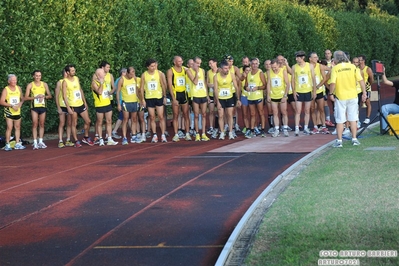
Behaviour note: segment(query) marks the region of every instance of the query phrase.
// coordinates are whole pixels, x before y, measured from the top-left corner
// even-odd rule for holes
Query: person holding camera
[[[383,81],[383,83],[387,85],[395,88],[395,95],[394,102],[390,104],[386,104],[381,107],[381,111],[383,115],[386,119],[389,114],[399,114],[399,80],[392,81],[388,80],[385,74],[385,67],[384,70],[382,77]],[[388,130],[388,126],[384,118],[381,121],[382,125],[382,129],[384,133]]]

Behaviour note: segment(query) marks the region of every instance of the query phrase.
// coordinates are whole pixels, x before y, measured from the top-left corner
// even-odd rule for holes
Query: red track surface
[[[48,143],[49,149],[36,151],[30,150],[6,152],[1,151],[0,182],[0,265],[213,265],[224,244],[240,218],[254,200],[278,174],[306,153],[279,153],[278,149],[267,153],[238,152],[207,152],[244,139],[241,135],[240,140],[226,141],[160,143],[131,144],[127,146],[91,147],[57,149],[54,141]],[[274,141],[269,137],[263,141]]]

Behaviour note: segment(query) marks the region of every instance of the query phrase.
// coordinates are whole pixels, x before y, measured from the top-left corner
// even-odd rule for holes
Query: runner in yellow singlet
[[[102,134],[103,122],[105,117],[106,123],[106,127],[107,145],[115,145],[119,144],[112,139],[112,107],[110,98],[112,94],[105,80],[106,74],[104,68],[98,68],[93,76],[91,86],[94,104],[96,111],[96,124],[95,122],[96,129],[96,133],[95,140],[99,140],[98,141],[99,146],[104,146],[105,144]]]
[[[76,70],[74,65],[70,64],[65,67],[65,71],[67,75],[62,84],[63,99],[69,114],[72,116],[72,122],[71,131],[75,142],[74,146],[78,148],[82,146],[80,142],[77,137],[77,123],[78,115],[80,115],[84,121],[84,137],[81,141],[91,146],[95,145],[89,136],[89,132],[91,121],[89,117],[88,110],[88,106],[82,89],[79,82],[79,77],[75,76]]]
[[[287,71],[285,68],[281,68],[278,62],[278,58],[271,60],[271,70],[267,72],[267,101],[271,103],[273,114],[275,129],[272,134],[272,137],[278,137],[280,134],[280,127],[279,110],[280,110],[282,117],[283,133],[285,137],[289,137],[288,128],[287,101],[290,86]]]
[[[296,102],[295,125],[295,136],[299,136],[299,128],[300,118],[302,110],[302,106],[304,105],[304,128],[303,133],[306,135],[310,135],[310,132],[308,128],[310,117],[310,108],[312,99],[316,96],[316,88],[314,70],[313,66],[306,62],[305,61],[305,51],[299,51],[295,53],[297,65],[292,66],[292,79],[291,83],[292,85],[293,95]]]
[[[312,100],[311,107],[311,115],[314,127],[312,131],[313,134],[318,134],[319,132],[323,134],[329,134],[328,128],[326,128],[324,108],[325,104],[325,87],[324,85],[327,81],[325,73],[329,70],[327,67],[319,63],[319,59],[317,53],[311,52],[309,58],[309,62],[314,68],[316,84],[316,97]],[[320,125],[320,130],[319,128]]]
[[[232,131],[233,127],[233,112],[236,105],[241,106],[240,95],[238,90],[237,81],[235,75],[229,71],[229,65],[227,61],[223,61],[220,65],[220,72],[214,76],[214,95],[217,105],[219,120],[220,130],[221,132],[219,138],[223,140],[225,137],[225,133],[223,128],[225,115],[228,123],[228,127],[230,130],[229,135],[229,139],[235,139]],[[233,97],[233,88],[237,91],[237,95]],[[237,99],[232,98],[237,96]]]
[[[70,141],[71,133],[71,117],[68,113],[62,94],[62,84],[67,75],[64,68],[62,72],[62,74],[63,78],[56,82],[55,95],[54,94],[58,115],[59,113],[59,117],[58,134],[59,138],[58,147],[61,148],[66,147],[64,146],[71,147],[75,145]],[[63,135],[65,123],[66,123],[66,141],[64,145],[63,139]]]
[[[212,135],[212,138],[217,138],[213,136],[215,131],[217,132],[216,128],[220,128],[215,126],[215,123],[218,123],[218,121],[215,121],[215,111],[214,90],[214,85],[213,83],[214,77],[218,71],[217,60],[218,59],[212,58],[208,60],[208,65],[210,69],[207,72],[207,83],[209,99],[210,99],[208,107],[209,111],[209,128],[207,132],[207,133]]]
[[[28,84],[26,89],[25,96],[25,100],[31,100],[32,131],[33,139],[33,148],[34,150],[47,148],[43,141],[44,134],[45,128],[45,123],[47,108],[46,100],[53,98],[49,90],[47,83],[41,81],[42,74],[40,70],[35,70],[32,74],[34,81]],[[38,133],[37,127],[39,126],[39,141],[37,141]]]
[[[4,115],[7,125],[5,137],[6,139],[6,144],[4,148],[5,151],[11,151],[12,149],[10,143],[11,134],[13,127],[14,129],[15,139],[16,143],[13,149],[18,150],[25,149],[25,146],[22,145],[20,138],[21,116],[21,107],[24,101],[24,99],[21,88],[17,84],[17,78],[15,74],[8,74],[8,85],[2,90],[0,101],[0,105],[4,106]]]
[[[162,72],[157,69],[157,60],[150,58],[146,62],[147,71],[144,72],[141,77],[141,81],[140,92],[139,96],[143,107],[148,109],[148,110],[153,137],[151,142],[154,143],[158,142],[157,131],[156,132],[155,110],[158,116],[160,129],[161,129],[161,142],[167,142],[165,134],[166,126],[164,112],[165,114],[166,96],[166,90],[167,84],[165,76]]]
[[[186,72],[183,66],[183,60],[181,56],[176,55],[173,60],[173,66],[167,70],[167,82],[171,99],[173,115],[173,124],[174,136],[171,141],[175,142],[180,141],[178,133],[179,127],[179,111],[181,106],[181,110],[184,120],[185,128],[188,129],[190,120],[189,119],[189,111],[188,98],[186,86]],[[186,140],[191,140],[191,138],[188,131],[186,133]]]

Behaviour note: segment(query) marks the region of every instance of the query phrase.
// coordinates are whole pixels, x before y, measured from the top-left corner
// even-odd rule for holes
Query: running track
[[[29,149],[23,151],[1,152],[0,181],[0,265],[213,265],[233,229],[249,206],[276,176],[309,152],[305,151],[297,153],[294,145],[303,144],[306,139],[316,145],[327,143],[335,137],[304,136],[297,138],[278,138],[286,145],[270,145],[272,138],[244,140],[241,135],[238,140],[230,141],[213,140],[208,142],[148,143],[124,146],[68,148],[58,149],[54,141],[48,143],[49,149],[36,151]],[[253,151],[244,148],[254,145]],[[240,153],[240,143],[244,149]]]

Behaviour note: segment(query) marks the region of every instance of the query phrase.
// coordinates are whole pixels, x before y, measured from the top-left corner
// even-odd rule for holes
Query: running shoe
[[[186,141],[191,141],[192,139],[190,135],[190,133],[186,133],[185,138]],[[190,129],[190,131],[191,131],[191,130]]]
[[[299,136],[299,128],[296,128],[295,131],[295,136]]]
[[[329,130],[325,127],[324,126],[321,130],[321,133],[324,134],[330,134]]]
[[[154,134],[152,139],[151,142],[153,143],[157,143],[158,142],[158,138],[156,134]]]
[[[214,129],[212,135],[210,136],[212,137],[210,138],[217,139],[218,135],[218,129]]]
[[[337,148],[342,148],[343,147],[342,142],[342,140],[337,140],[333,143],[332,147]]]
[[[94,143],[95,145],[99,145],[100,143],[100,138],[97,136],[95,136],[94,139]]]
[[[141,144],[143,142],[146,142],[146,138],[145,134],[142,134],[141,140]]]
[[[65,147],[64,143],[61,141],[59,141],[58,146],[58,148],[62,148]]]
[[[245,134],[245,138],[249,139],[253,137],[253,134],[251,130],[249,129],[248,129]]]
[[[122,143],[122,145],[128,145],[128,141],[127,138],[123,138]]]
[[[365,124],[369,124],[370,123],[370,119],[368,118],[367,118],[362,122]]]
[[[130,143],[136,143],[137,141],[137,135],[133,135],[131,138]]]
[[[117,139],[121,139],[122,137],[115,132],[112,132],[112,138]]]
[[[12,151],[12,149],[10,145],[11,144],[6,144],[6,146],[4,148],[5,151]]]
[[[90,146],[93,146],[94,144],[94,143],[91,139],[90,137],[84,137],[82,140],[82,142]]]
[[[66,147],[73,147],[74,145],[74,143],[69,140],[67,140],[65,144]]]
[[[168,132],[169,131],[165,131],[164,133],[165,137],[169,137],[170,136]]]
[[[15,144],[14,149],[17,150],[22,150],[26,148],[27,147],[23,146],[21,142],[19,142]]]
[[[275,129],[276,128],[272,127],[268,130],[268,134],[273,134],[275,130]]]
[[[272,137],[279,137],[280,135],[280,131],[279,130],[275,130],[272,135]]]
[[[98,139],[98,145],[100,146],[104,146],[105,144],[103,139],[101,138],[102,139]]]
[[[80,141],[76,141],[74,145],[75,148],[79,148],[83,146],[81,144]]]
[[[313,128],[312,132],[310,133],[313,134],[319,134],[319,130],[317,128]]]
[[[230,131],[229,134],[229,140],[234,140],[235,137],[234,136],[233,132]]]
[[[173,142],[177,142],[180,141],[180,138],[178,134],[175,134],[175,135],[172,139]]]
[[[328,120],[325,121],[326,126],[330,127],[334,127],[335,125],[335,124]]]
[[[146,138],[150,138],[151,136],[151,134],[148,130],[145,134]]]
[[[247,132],[247,128],[245,127],[244,127],[241,132],[244,134]]]
[[[195,137],[195,141],[201,141],[201,139],[200,134],[197,133]]]
[[[39,149],[43,149],[47,148],[47,144],[46,146],[44,142],[39,142],[38,145]]]
[[[208,134],[212,135],[213,131],[214,131],[213,127],[210,127],[207,132]]]
[[[107,145],[113,146],[118,144],[118,142],[116,142],[110,137],[109,136],[107,143]]]
[[[358,140],[359,139],[352,139],[352,144],[353,146],[357,146],[361,144]]]
[[[185,136],[185,135],[182,130],[178,130],[178,137],[180,138],[184,138]]]
[[[38,150],[39,148],[37,143],[33,143],[33,150]]]
[[[351,132],[349,128],[345,128],[343,132],[344,133],[342,134],[347,136],[351,135]]]
[[[283,130],[284,137],[289,137],[289,135],[288,130]]]
[[[161,142],[166,143],[167,142],[166,135],[167,134],[162,134],[161,137]]]
[[[225,138],[225,132],[221,132],[219,136],[219,138],[220,140],[224,140]]]
[[[259,127],[255,127],[254,130],[255,135],[257,136],[261,134],[261,131],[257,128]]]
[[[303,134],[306,135],[311,135],[311,134],[308,128],[307,128],[303,130]]]
[[[207,136],[204,132],[201,136],[201,140],[204,141],[209,141],[210,140],[208,136],[207,138]]]
[[[261,137],[265,138],[263,137],[266,137],[266,134],[264,130],[261,130],[261,135],[260,133]],[[276,131],[276,130],[275,129],[275,131]],[[277,129],[277,131],[278,131],[278,130]]]
[[[241,130],[238,124],[235,124],[235,130],[236,132],[240,132]]]

